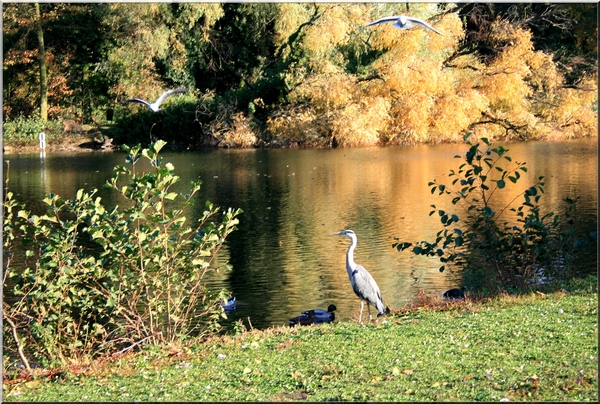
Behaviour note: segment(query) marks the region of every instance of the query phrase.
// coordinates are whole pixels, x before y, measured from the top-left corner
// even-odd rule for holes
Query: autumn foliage
[[[597,135],[597,62],[589,55],[597,55],[597,45],[588,38],[597,38],[597,25],[571,23],[583,18],[587,9],[581,6],[548,6],[574,40],[567,64],[564,50],[557,52],[539,46],[552,40],[536,37],[526,22],[525,6],[504,14],[488,15],[485,25],[473,14],[464,14],[464,7],[450,4],[332,3],[219,4],[215,3],[150,4],[107,3],[41,5],[47,46],[49,114],[51,118],[103,123],[106,109],[115,109],[116,139],[128,130],[127,140],[147,141],[151,135],[195,146],[213,144],[230,147],[246,147],[266,145],[351,146],[458,141],[466,131],[493,139],[564,139]],[[37,49],[31,35],[32,15],[29,4],[7,4],[4,11],[4,118],[36,114],[38,98]],[[120,106],[117,101],[128,96],[155,100],[165,89],[184,84],[189,90],[186,101],[170,110],[171,117],[161,124],[159,116],[149,118],[140,105]],[[406,14],[430,22],[443,36],[419,27],[399,31],[389,23],[367,27],[368,23],[386,15]],[[78,25],[82,17],[91,23],[85,28]],[[180,120],[188,123],[173,127],[170,122]],[[202,94],[212,94],[210,106]],[[185,137],[175,132],[185,127]]]
[[[304,132],[307,141],[312,134],[303,128],[317,129],[321,138],[335,138],[341,145],[364,145],[393,142],[406,143],[456,141],[467,131],[493,139],[541,139],[592,136],[597,133],[597,74],[583,76],[576,88],[566,88],[561,74],[549,54],[534,50],[531,33],[502,20],[494,22],[490,43],[497,51],[497,57],[485,61],[477,52],[454,57],[451,63],[446,62],[455,53],[464,37],[464,28],[458,16],[449,13],[430,20],[437,29],[444,33],[443,37],[423,29],[397,30],[389,24],[364,29],[364,14],[377,18],[370,5],[347,6],[346,13],[332,12],[313,35],[309,51],[316,53],[313,59],[319,59],[317,53],[328,47],[330,53],[336,52],[336,42],[364,41],[365,52],[375,52],[381,56],[365,67],[365,75],[349,74],[343,67],[331,62],[337,58],[332,57],[320,64],[313,63],[312,70],[290,95],[291,104],[310,106],[284,116],[278,115],[269,120],[269,129],[285,138],[290,127]],[[414,8],[416,16],[424,19],[435,13],[435,5],[429,4]],[[332,38],[329,32],[337,33]]]

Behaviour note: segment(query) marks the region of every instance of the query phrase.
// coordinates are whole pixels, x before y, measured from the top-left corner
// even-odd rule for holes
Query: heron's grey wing
[[[433,31],[442,36],[444,35],[435,29],[429,24],[419,19],[414,18],[410,17],[407,17],[407,20],[412,23]]]
[[[367,26],[377,25],[378,24],[396,21],[402,16],[389,16],[387,17],[383,17],[366,25]]]
[[[178,93],[185,93],[186,91],[185,87],[178,87],[180,88],[173,89],[166,91],[156,100],[154,104],[158,107],[164,102],[166,98],[173,94]]]
[[[372,276],[364,267],[358,265],[353,272],[354,283],[353,281],[353,289],[359,298],[366,300],[377,308],[379,312],[382,312],[385,308],[379,287]]]
[[[122,100],[121,99],[120,103],[123,104],[131,102],[134,102],[143,104],[150,108],[150,104],[147,102],[138,98],[130,98],[132,99]]]

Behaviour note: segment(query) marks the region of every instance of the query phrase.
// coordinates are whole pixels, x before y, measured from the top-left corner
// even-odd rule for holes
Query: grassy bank
[[[458,401],[539,400],[598,401],[598,366],[597,289],[594,277],[576,287],[553,293],[534,293],[518,296],[505,295],[476,302],[441,303],[432,308],[423,307],[399,313],[375,324],[361,325],[349,322],[298,328],[275,328],[264,331],[245,332],[236,336],[216,338],[188,348],[166,347],[159,351],[146,351],[86,366],[76,366],[57,374],[17,381],[4,378],[4,401],[184,401],[291,400]]]

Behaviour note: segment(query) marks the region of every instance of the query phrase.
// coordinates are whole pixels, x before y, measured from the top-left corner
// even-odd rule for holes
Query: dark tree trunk
[[[42,122],[45,124],[48,118],[47,84],[46,54],[45,49],[43,32],[42,27],[40,7],[39,3],[35,3],[34,5],[37,23],[37,32],[39,48],[39,57],[40,79],[40,109]]]

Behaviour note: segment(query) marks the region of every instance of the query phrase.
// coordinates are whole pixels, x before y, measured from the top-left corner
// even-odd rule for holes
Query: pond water
[[[337,236],[330,236],[330,232],[353,229],[359,237],[354,259],[370,272],[379,285],[386,304],[392,308],[399,308],[412,301],[420,291],[440,294],[446,289],[461,286],[460,274],[447,271],[440,273],[438,260],[414,256],[410,251],[400,253],[391,247],[397,237],[404,241],[432,240],[440,225],[438,218],[428,216],[432,204],[452,210],[452,205],[444,198],[431,194],[428,182],[434,179],[450,184],[447,173],[463,162],[453,156],[466,153],[467,147],[463,143],[419,146],[333,149],[216,150],[162,153],[165,162],[172,162],[181,179],[179,191],[189,190],[189,180],[202,179],[203,185],[191,218],[198,218],[202,214],[204,200],[209,200],[217,206],[243,208],[238,230],[231,234],[220,254],[220,259],[229,261],[234,269],[211,274],[207,281],[211,289],[228,288],[237,299],[238,307],[230,316],[231,321],[242,319],[256,328],[287,324],[287,320],[306,310],[336,304],[339,319],[357,318],[361,304],[351,289],[345,267],[345,254],[351,240]],[[576,223],[581,232],[591,232],[597,229],[597,139],[584,139],[560,142],[503,143],[514,161],[525,161],[529,170],[523,180],[497,196],[499,206],[510,202],[516,194],[532,184],[540,176],[545,176],[545,194],[541,199],[543,211],[563,212],[563,196],[579,197]],[[10,160],[10,190],[36,214],[44,210],[43,196],[50,191],[70,200],[81,187],[87,191],[97,187],[106,207],[120,203],[112,192],[101,188],[102,184],[111,177],[114,165],[124,164],[125,154],[118,152],[87,152],[14,155],[4,154],[4,160]]]

